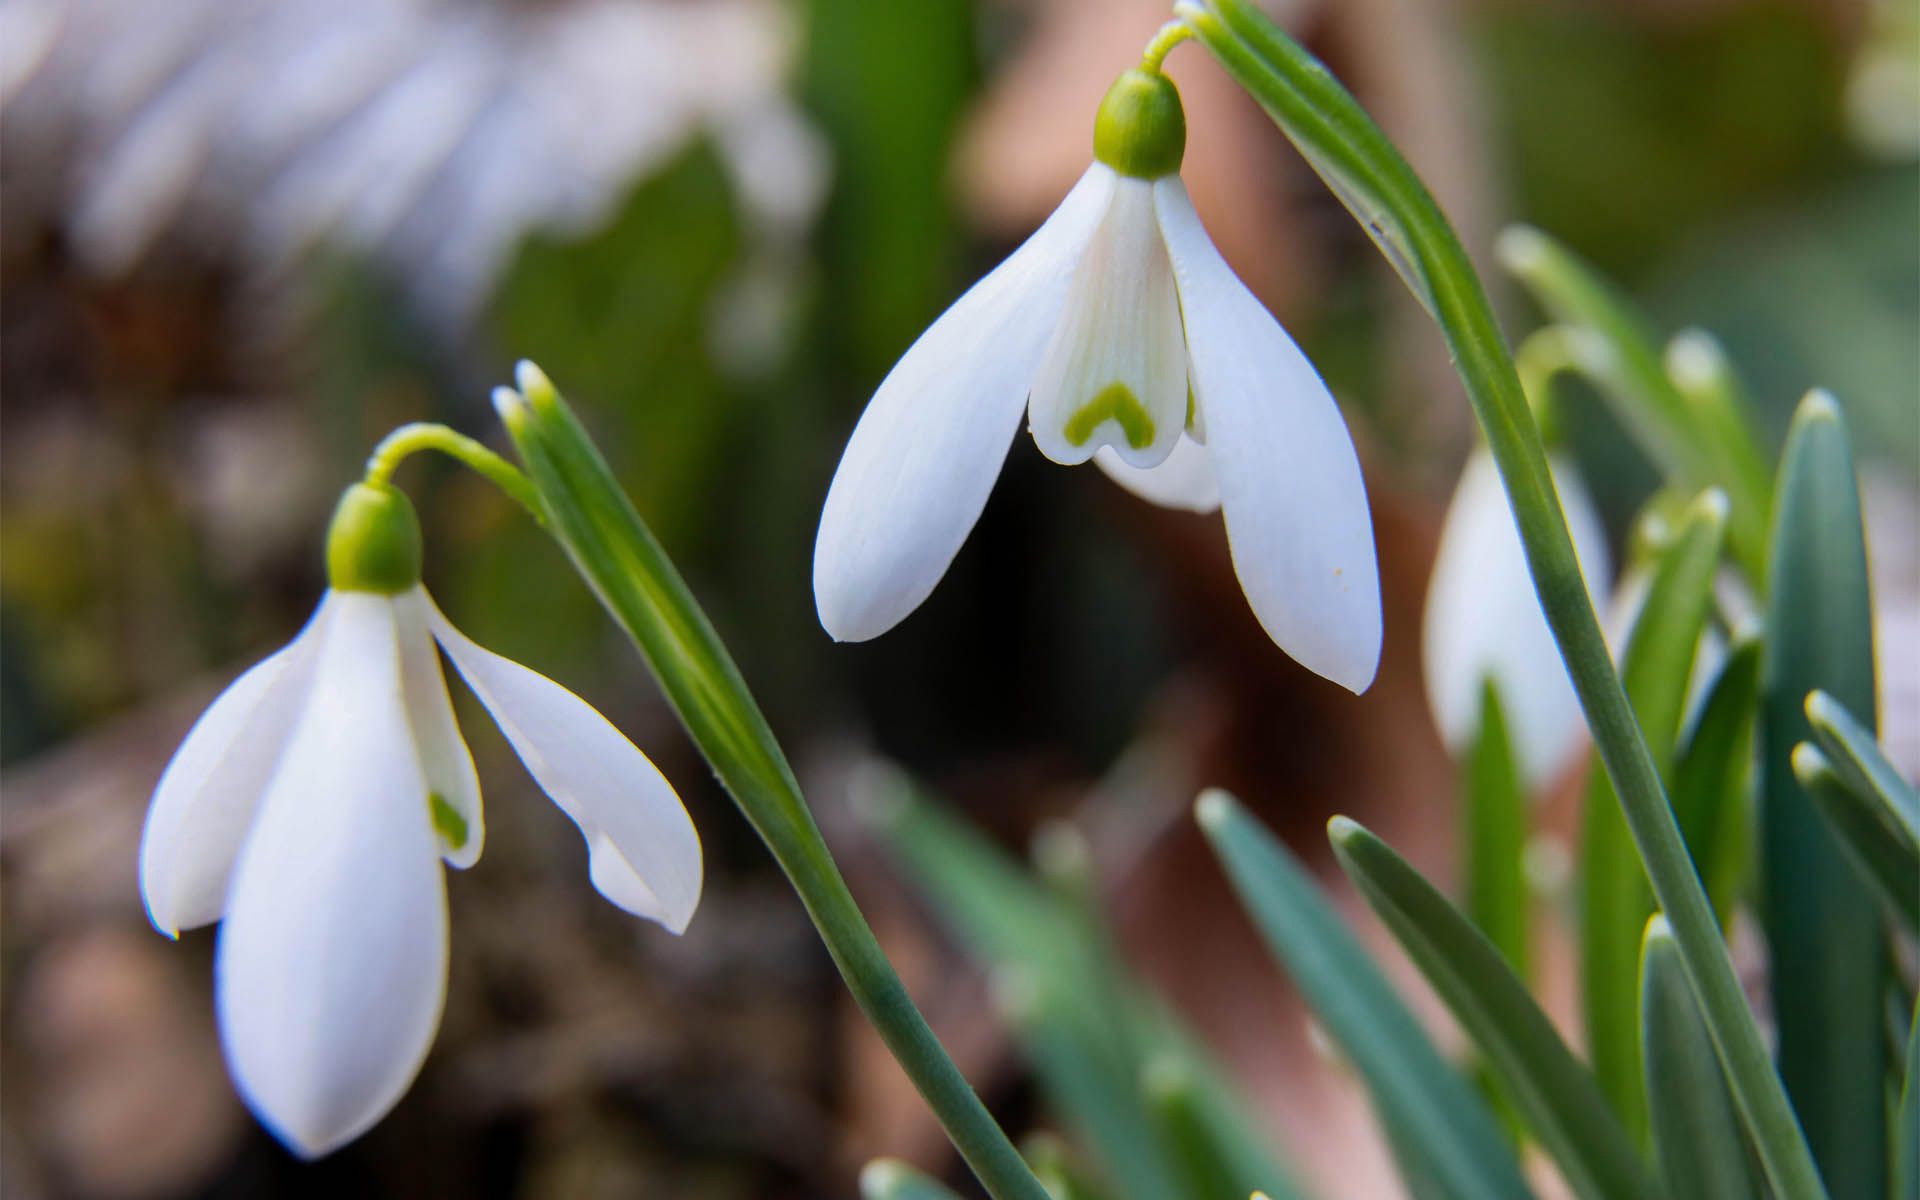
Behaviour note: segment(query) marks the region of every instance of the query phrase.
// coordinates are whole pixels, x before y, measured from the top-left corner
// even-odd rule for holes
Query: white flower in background
[[[1423,666],[1430,707],[1445,743],[1458,756],[1478,737],[1482,687],[1489,678],[1497,689],[1519,766],[1531,787],[1550,779],[1580,742],[1585,724],[1572,684],[1539,602],[1509,502],[1490,454],[1483,446],[1468,460],[1447,512],[1427,597],[1423,631]],[[1611,569],[1604,531],[1583,481],[1571,463],[1549,455],[1550,466],[1590,598],[1606,594]]]
[[[591,882],[614,904],[680,933],[701,893],[702,863],[697,834],[670,785],[640,751],[585,702],[545,677],[477,646],[448,623],[419,584],[419,532],[409,504],[389,486],[360,484],[344,496],[329,538],[330,591],[298,638],[231,684],[196,723],[162,776],[149,809],[141,847],[140,885],[152,922],[166,934],[218,920],[217,1005],[224,1051],[239,1090],[261,1121],[303,1156],[322,1155],[363,1133],[398,1101],[421,1067],[440,1020],[449,958],[443,860],[462,868],[477,860],[484,839],[479,788],[470,754],[455,724],[436,641],[495,719],[540,786],[578,824],[589,846]]]
[[[710,137],[752,229],[778,242],[805,231],[823,199],[830,167],[821,140],[787,92],[800,27],[785,6],[766,0],[549,0],[535,4],[392,0],[174,0],[152,5],[109,0],[5,0],[0,3],[0,130],[8,138],[10,219],[57,219],[79,260],[105,275],[125,272],[173,238],[234,252],[258,282],[279,282],[286,266],[319,242],[378,260],[434,324],[465,325],[528,233],[590,231],[610,218],[634,184],[699,137]]]
[[[1202,227],[1177,172],[1185,144],[1184,116],[1173,84],[1157,73],[1130,70],[1110,90],[1096,123],[1095,162],[1040,230],[935,321],[883,381],[852,434],[825,503],[815,550],[814,589],[821,623],[837,641],[869,640],[891,628],[928,597],[977,521],[1025,410],[1040,452],[1065,466],[1092,460],[1121,484],[1154,503],[1202,512],[1223,509],[1236,571],[1253,610],[1273,640],[1300,663],[1358,693],[1370,685],[1379,660],[1382,621],[1370,516],[1357,456],[1337,405],[1305,356],[1221,258]]]

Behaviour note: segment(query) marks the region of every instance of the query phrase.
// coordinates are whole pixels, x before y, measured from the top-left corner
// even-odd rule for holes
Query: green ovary
[[[440,793],[434,792],[428,796],[432,822],[451,850],[457,851],[464,847],[469,835],[469,828],[466,819]]]
[[[1064,434],[1068,442],[1075,446],[1084,446],[1103,421],[1112,420],[1119,424],[1130,447],[1137,450],[1145,448],[1153,442],[1155,426],[1152,416],[1131,390],[1123,383],[1115,382],[1108,385],[1074,413],[1065,426]]]

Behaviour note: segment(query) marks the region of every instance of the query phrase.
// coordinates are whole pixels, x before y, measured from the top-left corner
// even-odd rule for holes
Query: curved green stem
[[[933,1034],[864,919],[812,817],[788,762],[724,645],[666,554],[642,521],[587,435],[542,373],[522,363],[519,394],[502,388],[494,399],[551,520],[550,529],[606,607],[640,649],[697,746],[786,873],[856,1001],[928,1103],[968,1165],[996,1200],[1048,1200],[1047,1194]]]
[[[1194,36],[1194,31],[1185,21],[1173,20],[1162,25],[1143,52],[1140,69],[1151,74],[1161,73],[1165,59],[1174,47]]]
[[[386,484],[405,458],[417,452],[432,450],[451,456],[492,482],[529,512],[538,523],[546,524],[547,518],[535,488],[525,475],[505,459],[479,442],[448,427],[437,423],[414,422],[400,426],[387,435],[370,454],[366,466],[365,483]]]
[[[1362,222],[1442,329],[1508,491],[1534,582],[1643,863],[1669,923],[1749,1132],[1779,1196],[1808,1200],[1826,1195],[1811,1154],[1747,1005],[1710,904],[1688,854],[1653,760],[1610,656],[1587,592],[1527,400],[1480,281],[1451,227],[1426,189],[1387,138],[1322,64],[1278,30],[1249,0],[1214,0],[1205,8],[1183,2],[1176,10],[1225,68],[1264,108]]]

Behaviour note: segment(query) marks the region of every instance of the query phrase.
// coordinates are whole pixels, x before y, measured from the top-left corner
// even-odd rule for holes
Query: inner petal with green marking
[[[1051,460],[1067,466],[1085,462],[1104,445],[1133,467],[1148,469],[1164,461],[1177,443],[1189,415],[1185,336],[1171,263],[1155,210],[1152,186],[1140,179],[1116,178],[1109,209],[1075,269],[1060,319],[1031,387],[1028,422],[1037,447]]]
[[[1103,422],[1111,420],[1119,425],[1128,444],[1135,449],[1144,449],[1152,443],[1155,429],[1154,419],[1128,386],[1120,381],[1108,385],[1077,411],[1068,421],[1064,431],[1067,440],[1076,446],[1084,446]]]

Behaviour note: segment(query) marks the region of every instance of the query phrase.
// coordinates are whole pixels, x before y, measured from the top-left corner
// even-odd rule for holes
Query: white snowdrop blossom
[[[613,904],[681,933],[702,890],[702,857],[697,835],[674,791],[648,759],[596,711],[557,683],[474,644],[451,625],[419,584],[419,528],[403,495],[384,485],[358,484],[343,497],[329,539],[330,590],[296,640],[239,677],[206,710],[169,763],[151,800],[140,851],[140,886],[152,922],[166,935],[219,920],[215,991],[223,1049],[238,1089],[255,1114],[291,1148],[308,1157],[324,1154],[360,1135],[393,1107],[417,1075],[440,1021],[449,966],[443,862],[462,869],[476,862],[484,840],[480,792],[471,756],[456,725],[440,661],[443,649],[546,793],[577,823],[588,845],[591,882]]]
[[[821,623],[837,641],[864,641],[885,632],[920,605],[942,577],[981,513],[1025,410],[1031,435],[1044,456],[1068,466],[1092,460],[1123,486],[1153,503],[1200,512],[1223,511],[1235,568],[1255,615],[1276,643],[1304,666],[1359,693],[1373,681],[1381,649],[1382,619],[1370,515],[1357,456],[1339,408],[1310,362],[1214,249],[1177,174],[1185,143],[1184,117],[1173,84],[1154,71],[1124,73],[1102,104],[1095,135],[1095,161],[1040,230],[936,320],[885,378],[853,431],[825,503],[815,549],[814,590]]]
[[[1552,777],[1581,742],[1584,720],[1568,674],[1541,607],[1508,499],[1491,455],[1483,446],[1468,460],[1447,512],[1426,600],[1423,634],[1423,667],[1430,708],[1444,741],[1455,754],[1462,754],[1478,736],[1482,688],[1489,679],[1497,691],[1519,765],[1530,786],[1538,787]],[[1550,455],[1550,467],[1590,598],[1605,594],[1611,569],[1604,531],[1584,482],[1572,463]]]

